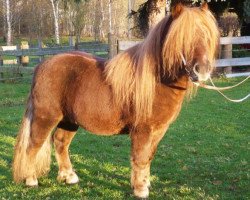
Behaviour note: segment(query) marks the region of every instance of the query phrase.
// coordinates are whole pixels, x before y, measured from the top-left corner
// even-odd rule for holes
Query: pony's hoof
[[[75,172],[73,172],[67,177],[66,182],[68,184],[75,184],[79,182],[79,179]]]
[[[134,195],[138,198],[143,199],[147,199],[149,195],[149,190],[147,186],[146,188],[140,189],[134,189]]]
[[[26,185],[26,186],[30,187],[34,187],[38,186],[38,180],[36,178],[30,177],[28,178],[27,178],[25,183]]]
[[[63,172],[59,172],[59,174],[57,178],[58,181],[61,182],[66,182],[68,184],[75,184],[79,182],[79,178],[78,177],[74,171],[69,172],[65,172],[61,171]]]

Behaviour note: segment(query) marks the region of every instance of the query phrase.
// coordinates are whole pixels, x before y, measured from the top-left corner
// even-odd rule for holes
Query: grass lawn
[[[150,199],[204,200],[221,199],[241,200],[250,199],[250,100],[237,104],[228,102],[216,92],[200,89],[196,97],[189,102],[184,104],[180,115],[177,120],[170,128],[160,144],[151,168],[152,180]],[[15,139],[24,109],[24,103],[30,87],[29,82],[12,84],[0,83],[0,199],[103,199],[134,199],[130,185],[130,165],[129,161],[130,141],[127,135],[107,137],[96,136],[80,130],[73,141],[71,148],[71,159],[80,178],[80,184],[71,186],[56,182],[57,168],[54,155],[50,173],[45,177],[39,179],[40,186],[36,188],[28,188],[23,184],[14,184],[11,175],[11,164]],[[243,85],[227,93],[230,97],[239,98],[250,92],[249,81]],[[241,79],[222,80],[215,81],[219,85],[232,85]]]

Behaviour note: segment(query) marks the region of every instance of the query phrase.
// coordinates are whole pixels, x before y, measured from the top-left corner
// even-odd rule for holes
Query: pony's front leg
[[[75,135],[78,128],[78,126],[76,125],[72,125],[68,123],[60,123],[55,132],[53,138],[55,147],[55,151],[56,159],[58,163],[59,169],[57,180],[60,182],[65,182],[68,184],[74,184],[79,182],[79,179],[77,175],[74,171],[69,157],[69,147],[72,140]]]
[[[135,128],[131,134],[131,140],[132,144],[131,149],[131,165],[132,169],[131,174],[131,185],[134,190],[134,195],[140,198],[147,198],[149,194],[150,180],[150,165],[157,148],[157,146],[159,142],[162,138],[165,133],[166,129],[166,128],[158,130],[155,131],[150,128],[145,126],[143,126]]]

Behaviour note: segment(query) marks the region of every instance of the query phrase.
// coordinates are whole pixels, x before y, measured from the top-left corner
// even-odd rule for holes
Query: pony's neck
[[[184,68],[183,68],[179,70],[177,75],[174,77],[170,76],[161,70],[160,75],[160,82],[165,85],[166,85],[166,86],[175,84],[180,78],[186,75],[186,72]]]
[[[188,89],[188,85],[189,79],[187,75],[186,76],[185,72],[181,71],[178,76],[178,77],[174,79],[168,78],[165,76],[161,76],[161,84],[163,84],[168,87],[179,90],[186,90]]]

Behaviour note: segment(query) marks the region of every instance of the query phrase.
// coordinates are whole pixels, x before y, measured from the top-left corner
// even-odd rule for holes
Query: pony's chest
[[[156,90],[155,101],[154,99],[153,107],[153,111],[151,120],[157,125],[169,124],[173,122],[175,120],[179,113],[181,109],[183,101],[186,91],[181,91],[166,87],[161,87]]]

